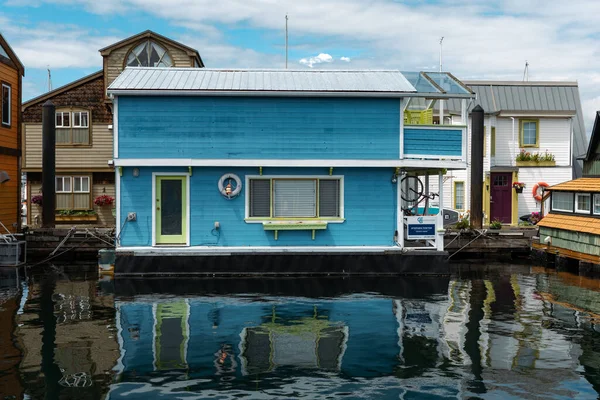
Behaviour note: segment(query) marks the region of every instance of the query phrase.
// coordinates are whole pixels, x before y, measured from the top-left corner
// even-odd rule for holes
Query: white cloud
[[[142,19],[149,14],[170,25],[186,29],[192,41],[175,38],[198,48],[207,66],[244,66],[283,67],[283,57],[273,55],[274,48],[283,55],[284,14],[289,13],[290,53],[317,54],[324,47],[338,51],[349,49],[360,52],[361,57],[352,61],[353,68],[387,68],[417,70],[428,64],[437,70],[439,50],[439,37],[444,36],[444,69],[463,79],[522,79],[525,60],[530,62],[530,80],[564,79],[579,81],[587,130],[591,129],[595,108],[600,107],[597,98],[600,88],[597,67],[600,63],[597,16],[600,12],[600,2],[596,0],[571,0],[567,2],[540,0],[493,0],[475,3],[469,0],[440,0],[436,2],[402,2],[391,0],[364,1],[360,0],[234,0],[223,1],[205,0],[169,0],[168,5],[162,0],[25,0],[30,4],[52,3],[60,6],[79,7],[104,16],[127,13]],[[97,43],[105,39],[101,33],[85,32],[81,34],[59,35],[51,38],[47,51],[40,36],[19,35],[11,44],[34,65],[47,64],[40,59],[49,59],[59,65],[97,64]],[[240,27],[268,32],[255,49],[229,45],[224,29]],[[301,63],[311,67],[333,63],[315,56],[303,58]],[[63,39],[68,53],[79,53],[79,57],[56,54]],[[21,0],[8,0],[14,5]],[[154,25],[148,29],[162,30]],[[334,61],[348,62],[340,57]],[[16,23],[14,17],[9,23]]]
[[[303,58],[298,62],[311,68],[316,64],[325,63],[329,63],[333,62],[333,57],[330,55],[325,53],[321,53],[316,56],[307,58]]]
[[[340,57],[340,61],[349,62],[351,61],[351,58],[347,57],[343,56],[345,57]]]

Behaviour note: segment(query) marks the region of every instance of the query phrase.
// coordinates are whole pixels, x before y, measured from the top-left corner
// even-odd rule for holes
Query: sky
[[[102,59],[98,49],[148,29],[197,49],[207,68],[283,68],[285,64],[285,14],[289,15],[289,69],[364,69],[439,70],[440,38],[443,37],[443,69],[462,79],[523,80],[525,63],[529,62],[529,80],[578,80],[587,131],[591,131],[596,109],[600,111],[600,25],[597,18],[600,13],[600,1],[596,0],[335,0],[0,0],[0,30],[25,65],[24,100],[43,94],[48,88],[47,68],[51,70],[52,87],[56,88],[101,69]]]

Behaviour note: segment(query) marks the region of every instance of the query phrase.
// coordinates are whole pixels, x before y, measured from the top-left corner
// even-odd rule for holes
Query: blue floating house
[[[156,256],[171,255],[167,264],[173,268],[182,258],[203,257],[203,262],[225,255],[245,256],[294,254],[315,255],[384,255],[420,252],[443,254],[443,193],[425,205],[423,188],[428,188],[429,176],[435,177],[442,189],[444,171],[466,169],[466,109],[475,95],[451,74],[389,71],[221,70],[172,68],[127,68],[107,89],[114,102],[114,165],[116,170],[117,256],[116,273],[165,272],[157,268]],[[433,113],[435,102],[452,98],[462,100],[463,118],[459,124],[443,125],[444,117]],[[218,271],[249,272],[256,268],[256,257],[235,262],[232,271],[222,265]],[[290,265],[272,264],[265,268],[274,273],[293,272]],[[297,271],[310,272],[312,262],[305,262]],[[425,213],[410,216],[425,206]],[[216,272],[196,267],[192,271]]]

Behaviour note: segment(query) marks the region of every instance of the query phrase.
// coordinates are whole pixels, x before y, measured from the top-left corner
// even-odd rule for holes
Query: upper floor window
[[[166,49],[154,41],[150,40],[146,40],[134,48],[129,54],[126,62],[127,66],[140,67],[169,67],[173,66],[172,60]]]
[[[89,115],[89,111],[56,111],[56,143],[61,144],[86,145],[90,144]]]
[[[2,126],[10,127],[11,123],[11,85],[6,83],[2,83],[1,88],[1,122]]]
[[[558,192],[554,191],[552,194],[552,210],[567,212],[573,212],[574,208],[574,197],[573,193],[569,192]]]
[[[520,147],[539,147],[539,120],[521,120],[520,133]]]
[[[597,215],[600,215],[600,194],[594,194],[594,204],[593,213]]]

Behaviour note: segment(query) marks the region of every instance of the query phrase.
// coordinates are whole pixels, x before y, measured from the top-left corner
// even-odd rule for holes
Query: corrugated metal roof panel
[[[339,92],[374,92],[409,93],[417,91],[399,71],[346,71],[324,70],[313,71],[279,70],[218,70],[191,68],[133,68],[129,67],[110,85],[109,90],[174,90],[239,91],[281,91],[292,92],[296,91]]]

